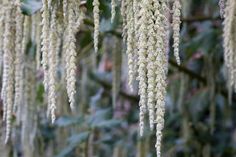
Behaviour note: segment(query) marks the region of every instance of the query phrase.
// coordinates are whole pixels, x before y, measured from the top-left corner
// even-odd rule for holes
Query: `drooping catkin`
[[[166,80],[168,69],[169,36],[170,27],[169,18],[170,9],[168,0],[160,0],[156,1],[152,0],[135,0],[127,1],[123,0],[121,4],[121,12],[123,20],[123,39],[126,43],[127,47],[128,62],[129,68],[134,71],[129,72],[129,78],[134,78],[137,70],[137,80],[139,81],[140,109],[140,116],[139,114],[140,122],[140,135],[143,136],[145,111],[148,110],[149,116],[149,124],[152,131],[156,125],[156,133],[157,137],[156,142],[156,148],[157,156],[160,157],[160,147],[162,134],[162,130],[164,126],[165,99],[166,91]],[[174,37],[175,42],[179,44],[179,40],[176,39],[180,34],[175,33]],[[174,13],[175,17],[174,21],[179,23],[180,17],[176,18],[177,13]],[[175,32],[180,30],[175,24],[173,29]],[[173,46],[178,50],[178,45]],[[136,59],[136,54],[138,58]],[[178,61],[178,56],[176,55]]]
[[[83,24],[83,21],[85,17],[85,15],[83,11],[84,10],[80,8],[80,3],[81,5],[80,0],[77,0],[77,3],[75,11],[76,9],[75,13],[76,11],[76,22],[75,26],[76,24],[75,28],[75,32],[79,32],[80,29],[82,24]]]
[[[93,9],[94,25],[94,49],[96,54],[98,51],[98,43],[99,39],[98,41],[99,35],[100,20],[99,9],[100,4],[99,0],[93,0]]]
[[[42,3],[43,3],[42,10],[42,37],[41,35],[42,44],[41,42],[42,46],[41,50],[42,52],[42,65],[44,73],[44,82],[43,80],[45,91],[47,91],[48,87],[48,59],[49,43],[49,31],[50,25],[49,27],[50,21],[50,17],[49,13],[48,2],[47,0],[43,0]]]
[[[115,18],[116,12],[116,7],[117,3],[116,5],[116,0],[111,0],[111,22],[113,23]]]
[[[121,7],[120,11],[122,16],[122,24],[123,22],[122,33],[123,41],[126,42],[127,38],[127,20],[128,10],[129,12],[128,7],[128,3],[129,1],[131,5],[132,1],[130,1],[122,0],[121,3]]]
[[[144,127],[144,121],[146,109],[147,95],[147,59],[146,61],[147,53],[147,46],[148,30],[147,28],[148,24],[147,19],[151,18],[148,15],[148,2],[147,0],[143,0],[139,3],[141,3],[141,11],[138,13],[142,14],[142,15],[138,22],[140,23],[140,27],[138,31],[139,35],[138,44],[138,66],[139,64],[138,71],[138,78],[137,78],[139,82],[139,91],[140,99],[139,103],[140,109],[139,121],[140,129],[140,133],[141,137],[143,135]]]
[[[155,88],[156,92],[156,103],[155,107],[156,111],[156,146],[155,144],[157,157],[160,157],[161,147],[162,130],[164,127],[164,120],[165,106],[166,86],[166,81],[168,65],[167,41],[168,37],[168,32],[163,30],[168,28],[167,14],[166,15],[168,7],[167,4],[165,0],[163,0],[162,2],[161,0],[160,11],[160,21],[164,21],[165,22],[161,23],[159,29],[157,33],[158,35],[159,33],[162,38],[157,43],[159,46],[158,50],[161,51],[157,53],[156,58],[156,63],[155,61],[156,67],[156,78],[155,82],[156,84]]]
[[[161,11],[161,16],[160,14],[161,19],[162,23],[161,21],[160,33],[161,37],[163,40],[164,46],[163,44],[162,49],[163,53],[165,53],[167,57],[162,59],[165,64],[163,64],[163,68],[164,68],[167,75],[168,70],[168,60],[169,48],[170,32],[170,26],[171,26],[169,21],[170,11],[170,7],[168,3],[168,0],[160,0],[161,8],[160,7]],[[163,56],[164,58],[164,55]]]
[[[23,29],[23,25],[24,17],[19,7],[17,7],[16,12],[16,18],[15,16],[16,23],[16,31],[15,48],[16,57],[15,60],[15,87],[14,104],[14,112],[18,106],[19,107],[22,102],[22,97],[23,89],[21,84],[23,77],[23,72],[22,74],[23,68],[23,60],[24,52],[22,51],[22,47]]]
[[[147,20],[148,25],[147,29],[148,29],[147,49],[147,54],[148,52],[147,59],[147,85],[148,83],[147,90],[147,105],[149,113],[149,119],[150,129],[153,130],[154,128],[154,121],[155,111],[154,107],[155,99],[155,71],[157,70],[155,66],[155,59],[156,53],[155,55],[156,50],[155,48],[156,44],[155,32],[155,20],[159,17],[155,17],[153,14],[153,13],[155,10],[160,8],[154,8],[153,4],[156,3],[150,0],[148,4],[149,9],[148,10],[147,14],[149,15],[148,22]],[[159,53],[161,53],[160,51]]]
[[[180,21],[181,13],[181,5],[180,0],[174,0],[173,7],[172,12],[173,10],[172,21],[173,32],[173,36],[174,44],[173,42],[174,51],[174,55],[176,59],[178,65],[179,64],[180,64],[179,50],[180,36],[180,29],[181,19]]]
[[[128,71],[129,75],[128,79],[128,83],[131,90],[132,92],[133,90],[133,83],[135,76],[136,71],[135,68],[135,57],[134,44],[135,40],[133,36],[134,36],[134,26],[135,28],[134,21],[134,10],[133,1],[129,1],[128,3],[127,1],[127,13],[126,18],[128,18],[124,21],[126,21],[126,26],[125,26],[127,29],[127,35],[124,36],[127,36],[127,48],[126,52],[128,57]]]
[[[156,72],[156,98],[157,98],[155,107],[156,109],[156,146],[155,144],[156,149],[157,157],[160,157],[161,139],[162,135],[162,130],[164,127],[164,122],[165,104],[166,86],[166,72],[164,67],[166,63],[163,59],[167,58],[167,54],[165,53],[161,53],[157,55],[156,60],[156,65],[158,70]]]
[[[226,4],[224,16],[223,29],[223,41],[224,53],[224,57],[225,63],[227,68],[229,85],[229,89],[233,87],[235,84],[235,64],[233,61],[235,57],[234,51],[235,49],[234,44],[236,40],[235,37],[236,31],[235,33],[234,23],[236,19],[234,15],[236,10],[236,2],[233,0],[228,0]]]
[[[5,25],[6,21],[6,16],[5,9],[7,8],[2,6],[1,9],[2,9],[1,12],[1,18],[2,22],[1,29],[1,48],[0,46],[1,52],[1,59],[2,69],[3,67],[2,72],[2,83],[1,94],[1,98],[3,101],[4,108],[2,109],[4,110],[3,115],[3,120],[5,120],[5,113],[6,113],[5,111],[6,107],[4,102],[5,98],[5,91],[7,79],[7,71],[6,66],[3,65],[6,63],[6,60],[4,59],[6,54],[4,52],[4,43],[6,24]]]
[[[39,70],[41,66],[41,60],[40,62],[41,58],[41,34],[42,28],[40,24],[39,23],[41,20],[41,16],[38,12],[35,18],[36,18],[37,25],[36,23],[36,35],[35,39],[36,47],[36,69]]]
[[[27,50],[27,43],[29,42],[30,38],[30,17],[28,16],[23,16],[23,20],[22,18],[23,24],[23,31],[21,41],[21,67],[19,75],[21,78],[19,84],[19,91],[21,92],[18,99],[20,100],[20,102],[15,102],[18,103],[20,104],[15,104],[18,106],[15,106],[17,110],[16,115],[16,120],[17,124],[20,124],[22,121],[22,115],[24,114],[23,110],[24,110],[25,103],[23,98],[24,96],[25,91],[24,86],[24,72],[23,74],[25,64],[24,64],[26,57],[24,54],[26,54]],[[15,96],[15,101],[16,101],[16,94]],[[16,73],[18,73],[17,71]]]
[[[13,105],[14,93],[14,41],[15,35],[14,37],[15,31],[15,10],[13,5],[9,5],[6,11],[5,31],[4,38],[4,66],[5,66],[4,70],[7,70],[7,77],[5,90],[6,94],[5,101],[2,102],[6,103],[6,132],[5,143],[7,143],[10,137],[11,129],[11,122]]]
[[[48,80],[49,78],[48,91],[48,108],[51,115],[51,119],[53,124],[56,118],[55,114],[56,106],[56,77],[57,53],[57,31],[56,18],[56,14],[57,8],[55,7],[54,6],[52,12],[51,16],[50,31],[49,40],[50,42],[49,47],[49,51],[48,55],[49,59],[48,61],[49,65],[48,70],[49,75]]]
[[[4,41],[3,42],[4,27],[4,16],[5,18],[4,14],[5,16],[4,12],[4,8],[2,4],[0,4],[0,73],[2,73],[3,58],[3,51],[4,51],[3,47],[3,43]]]
[[[67,18],[68,6],[68,0],[63,0],[63,9],[64,23],[65,27],[66,26],[68,21],[67,20],[66,16]]]
[[[74,110],[75,108],[75,102],[76,84],[76,68],[77,70],[76,61],[77,52],[76,54],[76,48],[75,41],[76,43],[75,31],[75,27],[76,18],[74,13],[73,8],[74,5],[72,0],[70,1],[68,1],[68,25],[67,32],[68,30],[67,42],[68,46],[67,44],[66,55],[67,53],[66,60],[66,73],[67,87],[67,91],[69,99],[71,109]]]

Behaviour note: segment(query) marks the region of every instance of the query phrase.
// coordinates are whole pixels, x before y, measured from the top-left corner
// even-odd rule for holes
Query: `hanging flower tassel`
[[[24,18],[19,7],[17,7],[16,12],[16,18],[15,16],[16,23],[16,32],[15,49],[16,54],[15,63],[15,87],[14,104],[14,112],[18,106],[19,107],[22,102],[22,95],[23,91],[21,83],[23,78],[23,72],[22,74],[23,68],[23,60],[24,52],[22,52],[22,47],[23,29],[23,24]]]
[[[49,20],[50,18],[49,13],[48,2],[47,0],[43,0],[42,13],[42,37],[41,35],[42,43],[42,49],[41,47],[42,55],[42,65],[44,72],[44,87],[46,92],[48,88],[48,59],[49,43],[49,39],[48,37],[50,25],[49,27]]]
[[[99,33],[99,29],[100,21],[99,23],[100,18],[99,13],[99,8],[100,4],[99,0],[93,0],[93,8],[94,24],[94,47],[96,54],[98,51],[98,43]]]
[[[15,13],[14,6],[10,4],[6,10],[5,32],[4,37],[4,69],[6,74],[5,91],[5,96],[3,100],[3,101],[5,104],[6,108],[5,112],[6,118],[6,134],[5,143],[7,143],[10,137],[11,129],[11,122],[13,106],[14,92],[14,46],[14,37],[15,39],[14,32],[14,24],[15,18],[14,20],[15,15],[13,14]]]
[[[117,3],[116,5],[116,0],[111,0],[111,22],[113,23],[115,18],[116,12],[116,7]]]
[[[174,53],[177,63],[178,64],[180,65],[179,49],[180,37],[180,26],[181,22],[180,18],[181,14],[181,7],[180,0],[174,0],[173,8],[172,12],[173,10],[172,28],[173,26],[173,37],[174,43],[173,45],[174,49]]]
[[[54,7],[52,11],[51,17],[50,32],[50,38],[49,36],[50,41],[48,57],[49,57],[49,71],[48,69],[49,76],[48,93],[48,107],[50,114],[51,112],[51,119],[53,124],[56,118],[55,114],[56,106],[56,77],[57,53],[57,35],[56,18],[56,7]]]
[[[68,29],[67,27],[68,34],[67,38],[68,42],[66,53],[66,69],[67,87],[67,91],[69,98],[70,106],[73,111],[75,108],[75,102],[76,84],[76,55],[76,46],[75,44],[76,40],[75,35],[76,17],[74,13],[73,8],[74,5],[73,0],[72,0],[68,2],[68,9],[69,7],[68,14]]]

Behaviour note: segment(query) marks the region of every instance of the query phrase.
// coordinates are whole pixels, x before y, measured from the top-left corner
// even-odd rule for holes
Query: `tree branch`
[[[95,73],[89,73],[89,77],[91,78],[96,82],[105,88],[105,89],[110,91],[111,89],[112,91],[112,86],[109,82],[99,78]],[[138,102],[139,100],[139,96],[135,95],[131,95],[127,93],[124,91],[120,90],[119,93],[120,96],[126,99],[130,100],[134,102]]]

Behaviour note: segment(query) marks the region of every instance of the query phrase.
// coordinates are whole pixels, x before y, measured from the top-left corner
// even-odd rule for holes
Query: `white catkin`
[[[130,1],[127,5],[127,20],[126,24],[127,30],[127,48],[126,52],[128,57],[128,71],[129,75],[128,81],[129,81],[128,83],[131,90],[132,92],[133,90],[133,83],[135,76],[135,58],[134,44],[135,40],[133,36],[134,36],[134,10],[132,1]]]
[[[3,43],[4,41],[3,42],[4,27],[4,16],[5,18],[4,13],[4,6],[0,4],[0,72],[2,72],[3,58]]]
[[[147,105],[149,113],[149,119],[150,129],[153,130],[154,128],[154,116],[155,111],[154,107],[155,99],[155,71],[157,70],[155,66],[155,55],[156,57],[155,50],[156,43],[155,34],[155,20],[159,17],[154,17],[154,15],[152,15],[152,12],[154,12],[154,5],[153,7],[154,2],[150,0],[148,4],[148,14],[149,18],[148,19],[148,38],[147,45],[148,49],[147,64],[147,85],[148,83],[147,92]]]
[[[128,10],[129,12],[128,7],[128,2],[132,3],[132,1],[130,1],[122,0],[121,3],[121,7],[120,11],[122,16],[123,24],[122,33],[123,41],[126,42],[127,38],[127,28],[128,26],[127,27],[128,23],[127,25],[128,20],[127,22]]]
[[[115,18],[116,12],[116,7],[117,3],[116,5],[116,0],[111,0],[111,22],[113,23]]]
[[[160,0],[161,4],[161,9],[160,7],[161,12],[161,16],[160,14],[161,20],[161,25],[160,30],[161,28],[160,34],[163,39],[164,45],[162,47],[163,52],[168,56],[165,58],[163,58],[163,62],[165,63],[163,66],[166,72],[167,75],[168,69],[168,61],[169,57],[168,59],[169,47],[169,41],[170,37],[169,39],[170,31],[170,23],[168,19],[170,12],[170,6],[168,4],[168,0]]]
[[[165,31],[168,27],[167,14],[166,14],[168,9],[167,2],[166,0],[159,1],[161,2],[159,3],[155,3],[155,11],[158,7],[160,12],[157,11],[154,13],[160,17],[156,20],[157,30],[158,30],[156,35],[157,37],[157,41],[156,45],[157,49],[155,65],[156,69],[155,89],[156,99],[156,103],[155,107],[156,111],[156,120],[155,118],[156,124],[156,145],[155,143],[157,157],[161,157],[161,147],[162,131],[164,127],[164,121],[165,105],[166,85],[167,87],[166,81],[168,65],[168,52],[167,54],[168,33],[169,32]]]
[[[42,27],[41,26],[38,22],[41,21],[41,17],[40,14],[37,13],[36,17],[37,21],[36,19],[37,24],[36,27],[36,38],[35,36],[36,44],[36,69],[39,70],[41,66],[40,60],[41,58],[41,38],[40,34],[41,36],[41,31]]]
[[[74,110],[75,108],[75,103],[76,85],[76,55],[77,57],[76,48],[76,44],[75,46],[76,39],[75,34],[75,30],[74,25],[75,27],[76,18],[73,11],[73,1],[69,1],[68,4],[69,9],[68,12],[68,29],[67,27],[68,33],[67,42],[66,57],[66,63],[67,87],[67,91],[69,99],[71,109]]]
[[[5,30],[4,41],[4,53],[6,54],[4,59],[8,60],[6,61],[8,62],[4,65],[8,70],[7,80],[6,87],[6,98],[5,102],[7,107],[6,110],[6,132],[5,143],[7,143],[10,137],[11,129],[11,122],[13,105],[14,94],[13,96],[14,88],[14,45],[13,47],[14,41],[14,23],[15,19],[14,18],[14,7],[10,5],[6,12],[6,20],[5,24],[6,24]]]
[[[139,64],[138,71],[139,90],[140,99],[139,103],[140,109],[140,113],[139,118],[140,118],[139,122],[140,128],[140,136],[143,136],[144,128],[144,121],[146,109],[147,89],[147,65],[146,56],[147,58],[147,37],[148,39],[147,19],[149,18],[147,13],[148,11],[148,0],[142,0],[141,3],[141,8],[140,15],[142,15],[140,20],[139,21],[140,25],[139,32],[140,33],[138,41],[138,66]]]
[[[24,68],[25,64],[24,63],[26,58],[24,54],[26,53],[27,49],[27,44],[30,38],[30,17],[28,16],[24,16],[23,19],[23,32],[21,40],[21,56],[22,54],[21,63],[21,68],[20,77],[23,78],[23,79],[20,79],[19,86],[19,91],[23,93],[20,93],[20,97],[17,99],[20,99],[20,105],[17,105],[17,111],[16,116],[17,124],[20,124],[22,120],[22,114],[25,114],[21,111],[23,111],[25,105],[24,98],[24,92],[25,94],[24,86]]]
[[[3,65],[6,64],[7,60],[3,58],[7,57],[6,56],[6,53],[4,53],[4,40],[5,36],[4,36],[6,32],[5,31],[6,27],[5,29],[6,23],[5,25],[6,21],[6,17],[5,10],[6,8],[2,6],[1,11],[2,12],[1,17],[2,22],[1,29],[1,36],[2,38],[1,43],[1,47],[0,47],[2,55],[1,53],[1,62],[3,70],[1,71],[3,71],[2,78],[2,85],[1,94],[1,98],[3,101],[4,106],[3,110],[4,110],[3,120],[5,120],[5,113],[6,113],[5,111],[6,107],[4,102],[5,98],[5,91],[7,79],[7,73],[8,73],[6,68],[7,67]]]
[[[179,49],[180,37],[180,29],[181,19],[180,21],[181,13],[181,5],[180,0],[174,0],[173,9],[172,8],[173,14],[172,24],[173,30],[173,38],[174,42],[173,45],[174,49],[174,53],[177,63],[178,64],[180,65]]]
[[[80,0],[77,0],[76,11],[76,25],[75,23],[76,27],[75,25],[75,31],[78,32],[79,31],[81,27],[80,27],[83,23],[83,21],[85,17],[85,15],[83,11],[82,10],[81,8],[80,10],[80,5],[77,4],[80,4]]]
[[[100,19],[99,12],[99,8],[100,4],[99,0],[93,0],[93,9],[94,25],[94,49],[96,54],[98,51],[98,43],[99,39],[98,41],[99,35]]]
[[[49,42],[50,40],[49,49],[49,55],[48,53],[49,61],[49,71],[48,69],[49,76],[48,93],[48,107],[50,114],[51,112],[51,117],[52,123],[54,123],[56,118],[55,114],[56,106],[56,69],[57,47],[57,35],[56,18],[56,7],[54,7],[52,11],[51,22],[50,27],[50,31]]]
[[[21,103],[23,90],[22,88],[21,81],[23,78],[23,72],[22,74],[23,66],[23,58],[24,54],[22,51],[22,47],[23,29],[23,24],[24,18],[22,13],[21,12],[20,8],[17,8],[16,11],[16,18],[15,16],[16,24],[16,31],[15,48],[16,55],[15,62],[15,87],[14,104],[14,112],[18,106],[19,107]]]
[[[68,4],[68,0],[63,0],[63,13],[64,19],[66,19],[67,19],[66,16],[67,16]],[[67,22],[66,20],[64,22],[64,23],[68,23]],[[65,25],[66,25],[67,24],[65,24]]]
[[[233,59],[234,61],[234,36],[233,30],[234,28],[234,23],[235,17],[234,19],[235,10],[235,6],[236,4],[234,0],[228,0],[226,4],[225,12],[224,16],[223,29],[223,40],[224,54],[224,58],[228,73],[229,90],[234,84],[234,70],[235,72],[234,64]]]
[[[48,38],[49,32],[49,27],[50,29],[49,22],[49,10],[47,2],[47,0],[43,0],[42,13],[42,37],[41,35],[42,43],[42,49],[41,47],[42,55],[42,65],[44,72],[44,86],[46,92],[48,88],[48,59],[49,43],[49,36]]]

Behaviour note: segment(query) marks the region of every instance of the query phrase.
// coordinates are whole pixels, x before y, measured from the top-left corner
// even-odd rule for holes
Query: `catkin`
[[[166,0],[162,0],[160,4],[160,21],[163,21],[160,25],[158,33],[162,37],[157,44],[160,46],[159,49],[162,53],[158,53],[156,57],[156,66],[158,70],[156,72],[156,81],[155,79],[156,87],[156,98],[157,98],[155,107],[156,111],[156,146],[155,144],[157,157],[160,157],[161,147],[162,130],[164,127],[164,121],[165,105],[166,85],[167,87],[166,81],[168,65],[168,45],[168,31],[166,31],[168,28],[169,24],[167,19],[167,15],[169,8]]]
[[[4,16],[5,18],[4,14],[5,16],[4,11],[5,10],[3,5],[1,3],[0,5],[0,72],[2,72],[3,58],[3,50],[4,52],[3,45],[4,40],[3,42],[4,27]]]
[[[140,112],[139,118],[140,124],[140,133],[141,137],[143,135],[144,127],[144,121],[146,109],[147,93],[147,59],[146,61],[147,53],[147,44],[148,32],[147,25],[148,27],[147,19],[150,18],[147,13],[148,11],[148,1],[146,0],[142,0],[141,3],[141,9],[140,14],[142,15],[139,21],[138,21],[140,24],[139,32],[138,47],[138,66],[139,64],[138,70],[138,74],[139,88],[140,102],[139,100]]]
[[[1,33],[2,37],[1,44],[0,50],[1,48],[1,62],[3,70],[2,71],[3,75],[2,73],[2,83],[1,94],[1,98],[3,101],[4,108],[2,109],[4,110],[3,115],[3,120],[5,120],[6,107],[5,104],[7,103],[4,103],[5,97],[6,86],[8,70],[6,66],[4,66],[7,62],[6,57],[6,53],[4,53],[4,46],[5,32],[6,34],[5,30],[6,24],[5,25],[6,21],[6,16],[5,9],[7,8],[3,7],[1,8],[2,13],[1,16],[2,14],[1,18],[2,22],[5,22],[0,24],[2,24],[1,27]]]
[[[100,19],[99,12],[99,8],[100,4],[99,0],[93,0],[93,9],[94,25],[94,49],[97,54],[98,50],[98,45],[99,31]]]
[[[67,17],[66,19],[67,15],[68,5],[68,0],[63,0],[63,11],[64,21],[64,25],[67,25]]]
[[[42,65],[44,72],[44,86],[46,92],[48,88],[48,59],[49,43],[49,36],[48,38],[49,30],[49,18],[50,20],[49,14],[49,10],[47,0],[43,0],[42,3],[43,3],[42,10],[42,37],[41,35],[42,43],[42,49],[41,47],[42,55]]]
[[[116,13],[116,7],[117,3],[116,5],[116,0],[111,0],[111,22],[115,22],[114,21]]]
[[[9,6],[6,11],[5,33],[4,36],[4,57],[4,64],[5,68],[3,69],[7,70],[7,77],[5,90],[6,94],[5,101],[2,102],[6,103],[6,132],[5,143],[7,143],[10,137],[11,127],[11,121],[13,105],[14,94],[13,96],[14,88],[14,45],[13,47],[14,41],[14,31],[15,33],[14,26],[15,26],[14,23],[15,22],[14,15],[14,8],[13,6]]]
[[[68,35],[67,39],[68,39],[66,54],[67,54],[66,59],[66,66],[67,84],[67,91],[69,99],[71,109],[74,110],[75,108],[75,101],[76,85],[76,58],[77,54],[76,51],[76,47],[75,43],[76,41],[75,34],[75,30],[74,25],[75,27],[76,18],[73,11],[73,5],[74,7],[73,1],[69,1],[68,6],[69,10],[68,11],[68,25],[67,32],[68,30]]]
[[[133,90],[133,84],[132,86],[135,76],[135,60],[135,56],[134,45],[135,39],[133,38],[134,34],[134,10],[132,1],[130,1],[127,5],[127,10],[128,8],[127,15],[126,25],[127,29],[127,48],[126,52],[128,57],[128,71],[129,75],[128,81],[129,81],[128,83],[131,90],[132,92]]]
[[[51,17],[50,30],[49,42],[50,41],[49,47],[49,51],[48,55],[49,59],[49,67],[48,71],[49,75],[48,94],[48,107],[50,114],[51,112],[51,119],[53,124],[56,118],[55,114],[56,106],[56,67],[57,61],[56,63],[57,55],[57,35],[56,18],[56,7],[54,7],[52,13]]]
[[[130,4],[133,2],[131,1],[122,0],[121,2],[121,6],[120,13],[121,11],[123,25],[122,29],[122,33],[123,41],[126,42],[127,38],[127,30],[128,24],[127,25],[128,20],[127,22],[128,14],[128,10],[129,12],[128,8],[128,4]]]
[[[133,0],[127,1],[123,0],[121,4],[121,12],[123,20],[123,40],[126,42],[127,48],[126,52],[128,57],[129,73],[129,85],[131,85],[137,70],[137,79],[139,82],[139,91],[140,99],[139,103],[140,109],[140,114],[139,116],[140,120],[139,124],[140,128],[140,135],[143,136],[144,124],[145,111],[148,110],[149,118],[149,124],[152,131],[156,125],[156,152],[158,157],[160,157],[160,151],[162,132],[164,125],[165,102],[166,88],[166,80],[168,69],[169,36],[169,32],[170,26],[168,17],[169,15],[169,4],[167,0],[160,0],[156,1],[152,0]],[[174,7],[173,21],[174,39],[175,44],[173,46],[175,50],[175,54],[178,64],[180,63],[178,51],[180,24],[180,4],[176,2],[176,7]]]
[[[236,41],[234,35],[236,34],[234,28],[234,21],[236,20],[234,15],[235,13],[236,2],[233,0],[228,0],[226,4],[224,17],[223,28],[223,40],[224,54],[224,58],[228,73],[229,88],[232,88],[235,84],[235,66],[233,61],[235,56],[234,51],[234,41]]]
[[[180,18],[181,14],[181,5],[180,0],[174,0],[173,9],[172,8],[173,14],[172,24],[173,30],[173,38],[174,42],[173,44],[174,50],[174,54],[178,65],[179,64],[180,64],[179,50],[180,36],[180,26],[181,22]]]
[[[22,88],[21,81],[23,78],[23,72],[22,74],[23,67],[23,58],[24,54],[22,51],[22,47],[23,29],[23,24],[24,18],[19,7],[18,9],[17,7],[16,12],[16,18],[15,16],[16,24],[16,31],[15,48],[16,55],[15,62],[15,87],[14,104],[14,112],[16,109],[16,107],[19,107],[21,102],[23,90]]]
[[[35,39],[36,45],[36,69],[39,70],[41,66],[41,61],[40,63],[41,55],[41,43],[40,45],[41,41],[41,36],[40,36],[42,29],[41,25],[37,23],[36,28],[36,35]],[[36,17],[34,18],[36,18],[36,22],[41,21],[41,17],[40,14],[37,13]]]
[[[149,17],[147,23],[148,21],[148,25],[147,27],[148,31],[147,52],[148,50],[147,61],[147,85],[148,83],[147,92],[147,105],[149,113],[149,117],[150,129],[153,130],[154,128],[154,116],[155,111],[154,107],[155,99],[155,73],[156,69],[155,64],[155,55],[156,57],[155,50],[156,52],[155,48],[156,44],[155,45],[156,40],[155,35],[155,22],[156,18],[159,18],[151,14],[155,11],[153,6],[154,2],[153,1],[149,1],[148,6],[149,8],[148,13]]]

